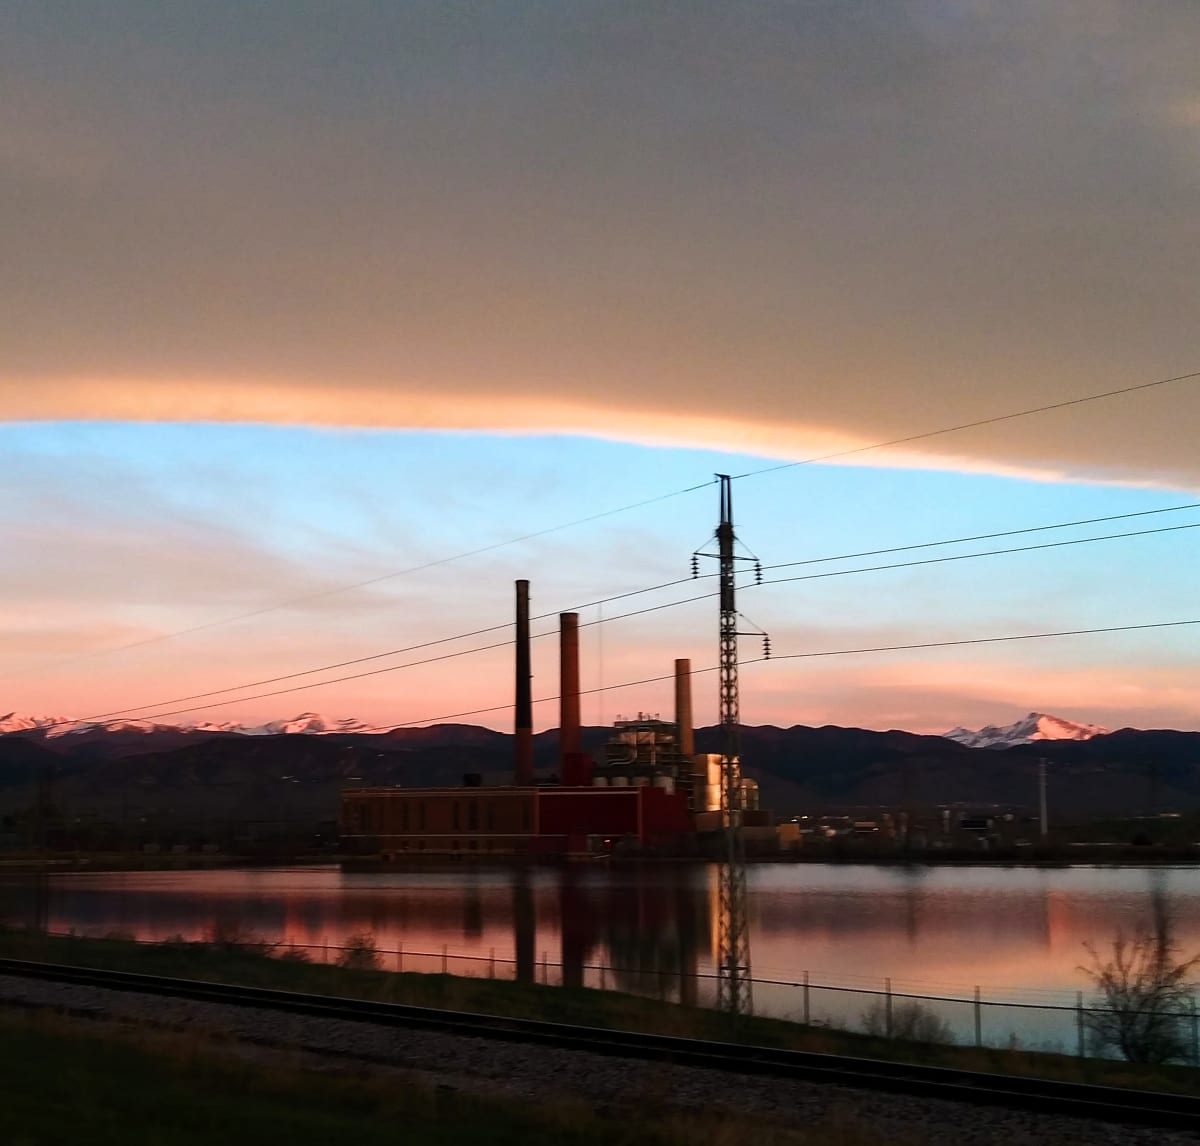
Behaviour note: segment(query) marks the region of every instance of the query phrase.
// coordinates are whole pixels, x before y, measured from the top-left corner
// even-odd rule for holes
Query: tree
[[[1170,919],[1162,901],[1155,901],[1155,930],[1140,929],[1130,937],[1118,930],[1107,958],[1102,958],[1092,943],[1084,943],[1092,964],[1078,968],[1091,979],[1097,993],[1096,1007],[1088,1011],[1085,1020],[1098,1047],[1117,1049],[1127,1061],[1157,1065],[1190,1057],[1183,1021],[1193,1004],[1192,972],[1200,961],[1200,954],[1183,960],[1171,933]]]

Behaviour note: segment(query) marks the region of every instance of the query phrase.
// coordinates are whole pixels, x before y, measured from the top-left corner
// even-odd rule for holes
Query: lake
[[[51,874],[36,897],[28,879],[9,876],[0,881],[0,915],[6,922],[93,935],[118,932],[147,940],[243,933],[306,949],[315,960],[336,960],[339,946],[351,935],[372,935],[388,967],[613,987],[683,1001],[709,1002],[718,936],[718,868],[704,863],[561,867],[459,866],[358,871],[326,866]],[[756,1012],[854,1025],[883,992],[969,1000],[935,1004],[961,1040],[974,1038],[974,988],[988,1004],[979,1011],[986,1042],[1074,1048],[1075,1016],[1069,1009],[1089,982],[1078,966],[1087,961],[1086,941],[1105,951],[1118,931],[1149,925],[1156,910],[1168,912],[1176,938],[1188,954],[1200,949],[1200,869],[1177,867],[878,867],[862,865],[760,864],[750,867],[751,948]]]

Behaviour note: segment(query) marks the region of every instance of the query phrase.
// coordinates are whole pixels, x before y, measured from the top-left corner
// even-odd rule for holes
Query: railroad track
[[[0,974],[69,984],[387,1026],[418,1028],[467,1036],[585,1051],[596,1054],[701,1067],[732,1073],[825,1083],[832,1085],[1020,1109],[1056,1115],[1200,1132],[1200,1097],[1063,1082],[852,1057],[611,1030],[354,999],[0,958]]]

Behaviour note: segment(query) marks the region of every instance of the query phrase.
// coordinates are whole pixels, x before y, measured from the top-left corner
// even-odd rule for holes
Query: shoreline
[[[45,874],[88,872],[215,870],[234,868],[307,867],[334,866],[353,871],[449,870],[478,868],[567,867],[590,867],[601,864],[622,868],[650,866],[704,865],[722,862],[718,857],[698,856],[630,855],[571,860],[507,856],[494,857],[437,855],[391,862],[380,857],[344,854],[253,856],[230,854],[193,854],[149,855],[125,853],[51,853],[0,858],[0,877],[7,872]],[[746,857],[749,866],[800,865],[861,867],[938,868],[979,867],[1021,869],[1063,869],[1075,867],[1127,868],[1200,868],[1200,855],[1195,851],[1138,849],[1137,853],[1115,855],[1108,848],[1079,848],[1077,853],[1033,856],[958,852],[951,855],[882,853],[818,854],[814,852]]]

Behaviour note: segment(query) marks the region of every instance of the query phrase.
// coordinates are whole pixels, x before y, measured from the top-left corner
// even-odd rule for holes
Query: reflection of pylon
[[[725,830],[725,852],[719,875],[718,1009],[736,1015],[752,1013],[752,985],[750,959],[747,882],[743,825],[743,794],[739,764],[738,623],[735,596],[735,539],[732,516],[731,478],[726,475],[717,475],[720,483],[720,519],[717,532],[720,593],[720,650],[719,665],[720,721],[723,731],[721,806]]]

